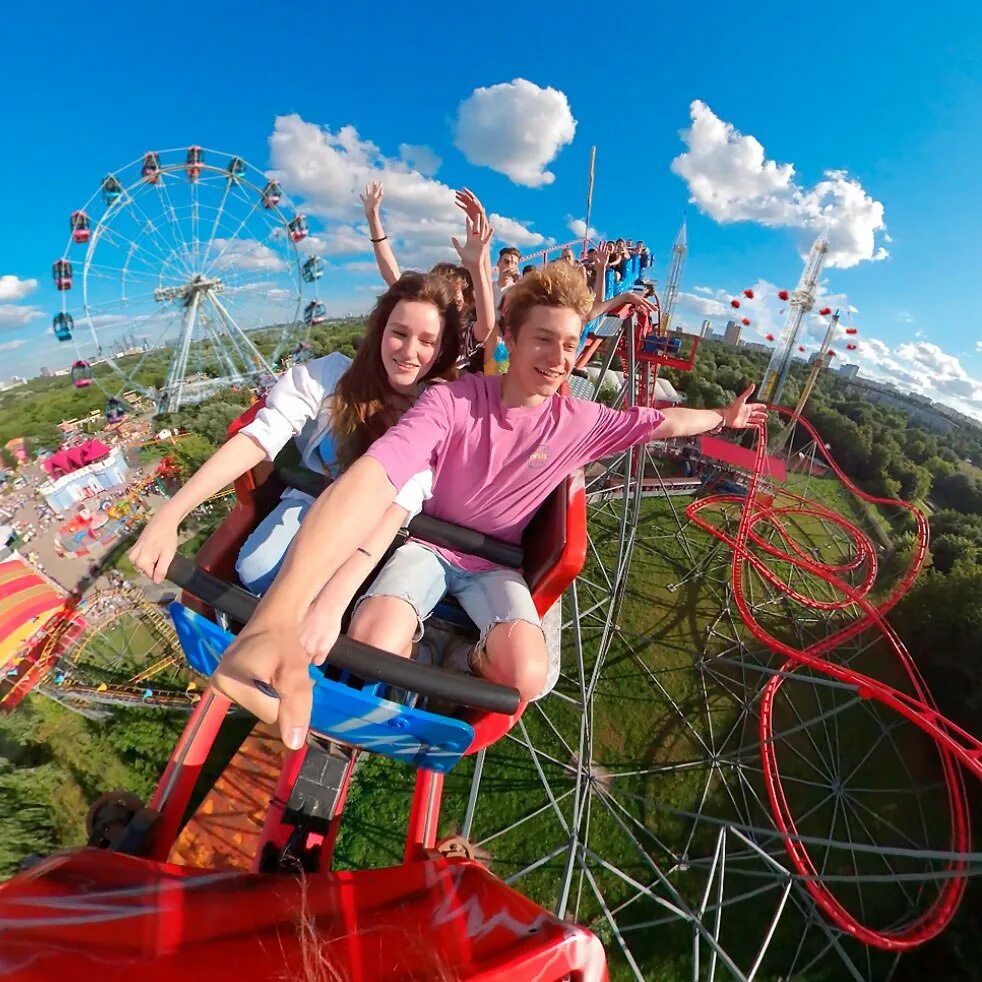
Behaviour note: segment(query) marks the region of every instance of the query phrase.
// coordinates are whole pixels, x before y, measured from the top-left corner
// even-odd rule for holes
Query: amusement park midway
[[[10,979],[483,980],[881,982],[982,980],[982,662],[982,344],[960,288],[982,264],[982,127],[974,92],[982,13],[884,20],[854,6],[733,10],[496,9],[311,10],[272,48],[268,11],[247,0],[231,13],[179,4],[192,29],[169,32],[159,10],[9,12],[8,34],[32,41],[8,60],[19,85],[8,109],[0,289],[0,961]]]

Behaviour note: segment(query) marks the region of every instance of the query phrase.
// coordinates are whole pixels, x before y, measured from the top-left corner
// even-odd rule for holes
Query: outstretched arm
[[[213,687],[266,722],[277,722],[284,743],[293,750],[301,747],[306,737],[312,705],[312,684],[308,672],[311,659],[298,638],[302,618],[321,589],[361,544],[365,529],[380,525],[397,492],[379,461],[366,455],[357,461],[313,504],[290,548],[282,568],[247,625],[226,650],[211,680]],[[277,692],[278,699],[256,687],[257,680]]]
[[[128,554],[130,561],[142,572],[156,583],[161,583],[177,550],[179,526],[192,510],[266,458],[266,450],[244,433],[237,433],[219,448],[175,495],[161,506],[146,525]]]
[[[375,259],[381,275],[387,286],[392,286],[399,278],[401,272],[382,225],[380,214],[381,203],[384,195],[384,188],[382,182],[370,182],[365,188],[361,198],[369,227]]]
[[[651,302],[639,294],[632,292],[626,292],[615,296],[605,301],[595,303],[588,316],[588,321],[603,315],[625,304],[637,309],[645,309],[651,314],[656,313],[655,308]]]
[[[767,422],[767,409],[764,404],[747,402],[755,387],[751,385],[729,405],[720,409],[699,409],[676,407],[663,410],[665,421],[655,430],[654,437],[658,439],[699,435],[708,432],[721,426],[736,428],[758,427]]]
[[[477,344],[484,344],[493,333],[495,318],[494,303],[490,272],[490,242],[493,232],[482,205],[468,189],[457,192],[456,204],[465,211],[467,236],[463,246],[455,237],[452,242],[461,259],[461,263],[470,274],[474,285],[476,323],[472,334]]]
[[[409,514],[406,509],[393,503],[386,511],[381,522],[372,527],[372,532],[360,544],[340,569],[330,578],[304,616],[300,625],[298,638],[315,665],[323,664],[340,634],[341,618],[361,585],[365,581],[390,545]]]

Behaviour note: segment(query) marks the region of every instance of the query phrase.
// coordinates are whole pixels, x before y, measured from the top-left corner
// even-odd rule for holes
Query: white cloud
[[[685,292],[680,292],[677,301],[677,310],[680,317],[685,313],[690,313],[703,318],[721,317],[728,316],[729,308],[720,300]]]
[[[847,269],[865,260],[879,261],[888,257],[886,249],[877,243],[877,234],[885,232],[884,207],[842,170],[826,170],[823,179],[809,189],[795,182],[795,165],[767,159],[762,145],[755,137],[741,134],[733,125],[718,118],[702,101],[690,103],[691,127],[680,134],[688,149],[673,160],[671,169],[687,182],[691,200],[719,224],[750,220],[769,227],[788,227],[800,230],[799,245],[804,255],[817,234],[828,227],[829,249],[825,265]]]
[[[470,163],[487,167],[507,176],[515,183],[530,187],[538,187],[553,183],[555,176],[545,168],[574,137],[576,126],[566,95],[551,87],[542,88],[522,77],[509,82],[476,89],[459,105],[455,127],[455,143]]]
[[[578,218],[573,218],[567,215],[567,228],[578,238],[586,237],[592,240],[601,240],[605,237],[598,230],[592,227],[587,228],[585,220]]]
[[[0,351],[10,351],[15,350],[29,343],[27,339],[18,338],[6,342],[0,343]]]
[[[928,371],[941,376],[949,376],[963,380],[968,379],[968,374],[961,365],[957,357],[945,353],[938,345],[924,341],[901,344],[896,348],[896,352],[899,357],[910,361]]]
[[[372,272],[377,271],[378,267],[375,261],[355,261],[347,262],[342,265],[343,269],[354,272]]]
[[[313,235],[303,242],[305,250],[320,255],[363,255],[371,251],[359,195],[368,181],[384,182],[383,218],[386,230],[402,267],[424,269],[438,261],[458,259],[450,243],[451,236],[462,236],[464,225],[462,212],[455,206],[452,188],[409,167],[405,161],[385,156],[373,142],[361,138],[353,126],[344,126],[335,133],[293,115],[277,117],[269,142],[273,174],[290,194],[303,197],[305,213],[322,219],[330,226],[326,232]],[[491,220],[501,231],[508,222],[525,230],[508,227],[514,237],[521,237],[531,244],[541,244],[545,239],[514,220],[492,214]]]
[[[976,342],[976,352],[982,352],[982,340]]]
[[[403,143],[399,145],[399,156],[407,165],[427,177],[433,177],[437,172],[442,164],[442,159],[430,148],[424,145],[415,145]]]
[[[350,225],[340,225],[325,233],[309,236],[304,242],[304,250],[314,255],[320,256],[333,255],[346,255],[363,253],[370,248],[367,226],[360,230]]]
[[[26,325],[44,316],[44,312],[39,308],[28,305],[24,305],[0,303],[0,328]]]
[[[693,288],[695,293],[699,293],[711,296],[716,292],[712,288],[704,286],[696,286]]]
[[[279,253],[267,245],[256,240],[216,238],[213,243],[215,258],[214,265],[216,269],[283,271],[289,266]]]
[[[554,240],[532,231],[528,227],[528,223],[523,223],[492,212],[489,218],[495,233],[495,238],[506,244],[518,247],[532,247],[553,244]]]
[[[38,280],[33,278],[21,279],[14,275],[6,274],[0,276],[0,301],[5,302],[22,300],[37,288]]]

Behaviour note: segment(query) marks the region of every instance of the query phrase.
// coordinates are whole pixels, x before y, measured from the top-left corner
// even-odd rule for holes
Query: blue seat
[[[339,679],[329,678],[319,667],[311,666],[309,671],[314,683],[310,731],[342,743],[397,760],[415,767],[446,773],[452,769],[474,740],[474,730],[468,723],[391,701],[385,697],[388,688],[382,683],[364,683],[347,673],[339,673]],[[210,620],[174,601],[168,608],[189,665],[203,676],[210,677],[234,636]]]

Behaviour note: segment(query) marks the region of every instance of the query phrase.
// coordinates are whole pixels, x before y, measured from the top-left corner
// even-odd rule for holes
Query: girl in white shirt
[[[400,277],[378,301],[368,317],[365,336],[353,360],[337,353],[294,367],[273,386],[256,418],[227,441],[151,519],[130,551],[131,562],[155,582],[161,582],[176,551],[180,522],[197,506],[265,459],[272,461],[290,438],[296,439],[303,466],[335,476],[358,457],[413,404],[427,381],[453,374],[460,334],[459,311],[445,277],[408,273]],[[275,509],[250,536],[239,555],[235,569],[246,588],[263,593],[275,577],[299,525],[314,499],[296,489],[288,489]],[[427,471],[412,479],[395,502],[403,519],[418,512],[429,493],[431,475]]]

